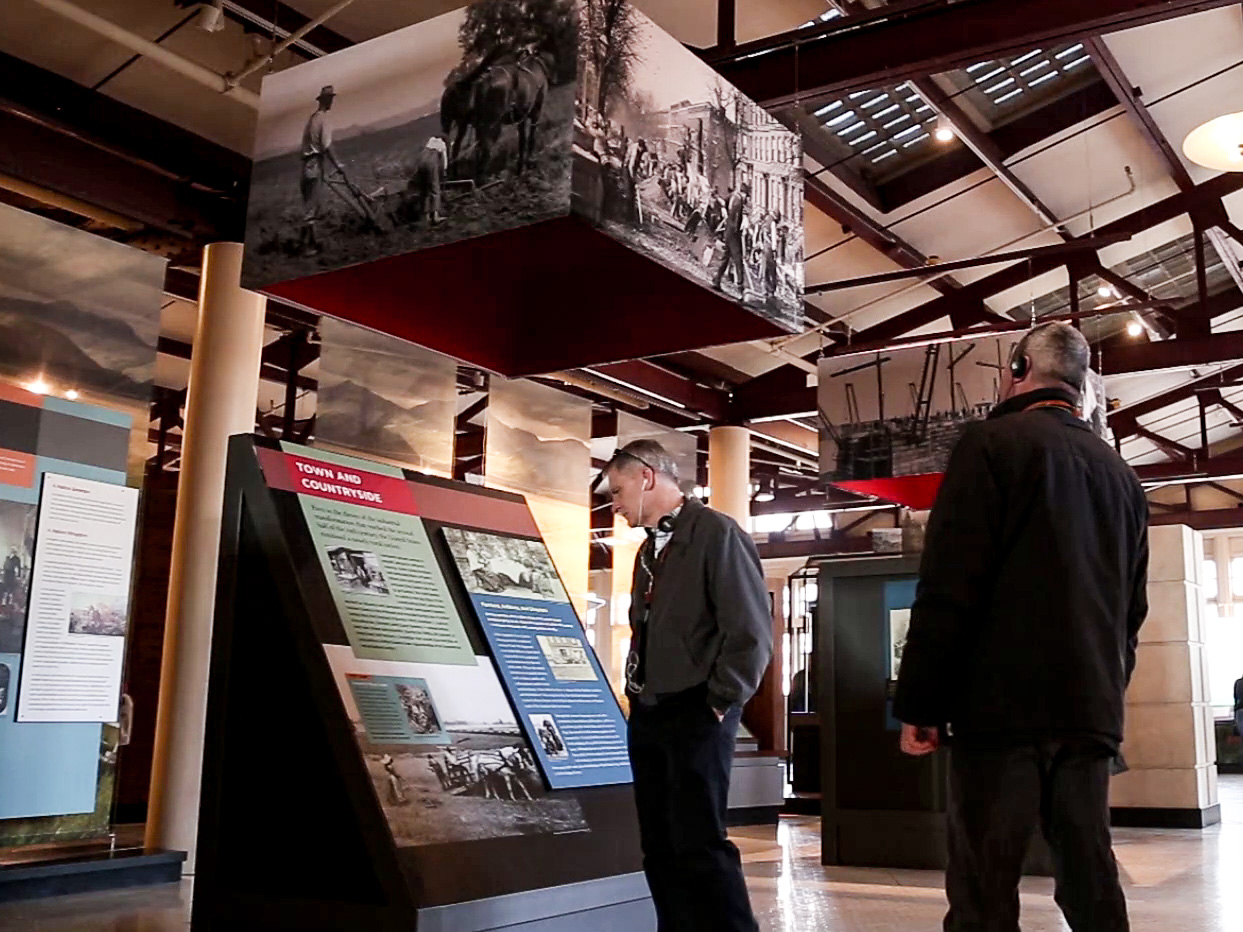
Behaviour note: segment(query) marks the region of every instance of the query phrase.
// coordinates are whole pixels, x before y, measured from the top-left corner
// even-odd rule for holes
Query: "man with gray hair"
[[[1053,322],[1030,331],[1015,347],[1003,380],[1003,400],[984,422],[968,426],[950,459],[931,517],[894,704],[902,728],[901,749],[912,756],[932,753],[947,736],[952,743],[948,813],[947,932],[1017,932],[1019,908],[1018,884],[1030,836],[1038,824],[1052,849],[1058,902],[1073,932],[1121,932],[1128,929],[1127,910],[1110,844],[1108,781],[1123,735],[1124,693],[1135,664],[1137,634],[1147,612],[1147,501],[1134,472],[1079,416],[1080,393],[1089,369],[1089,348],[1083,336],[1069,325]]]
[[[681,493],[676,462],[659,443],[642,439],[623,446],[605,468],[614,513],[648,532],[635,563],[630,612],[632,639],[626,670],[626,690],[630,705],[628,737],[645,870],[662,932],[759,932],[748,898],[738,850],[728,839],[725,824],[730,773],[742,706],[755,692],[772,655],[772,612],[758,553],[749,535],[732,519]]]

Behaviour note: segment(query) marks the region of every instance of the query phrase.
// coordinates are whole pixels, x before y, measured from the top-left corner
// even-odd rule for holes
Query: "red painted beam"
[[[587,372],[607,376],[626,385],[658,395],[688,409],[688,413],[701,415],[709,421],[723,422],[729,417],[729,395],[725,392],[705,387],[643,359],[590,367]]]
[[[1198,462],[1194,467],[1185,462],[1174,462],[1144,465],[1134,467],[1135,472],[1142,482],[1151,483],[1198,479],[1206,480],[1237,476],[1243,476],[1243,456],[1236,453],[1222,455]]]
[[[1188,368],[1224,362],[1233,362],[1243,359],[1243,331],[1233,331],[1202,337],[1184,337],[1163,341],[1120,346],[1103,355],[1100,365],[1103,375],[1110,375],[1178,368]]]
[[[728,80],[765,107],[778,107],[818,97],[868,89],[959,68],[1037,46],[1088,37],[1236,4],[1237,0],[974,0],[949,3],[922,0],[887,6],[868,15],[852,17],[825,27],[793,31],[726,50],[709,50],[704,57]]]
[[[1228,528],[1243,527],[1243,505],[1233,508],[1195,511],[1179,510],[1150,516],[1149,526],[1178,525],[1185,525],[1200,531]]]

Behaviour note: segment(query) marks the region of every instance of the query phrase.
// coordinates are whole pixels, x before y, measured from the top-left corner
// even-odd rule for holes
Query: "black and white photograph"
[[[123,401],[144,408],[153,386],[166,262],[156,256],[0,203],[0,374],[27,388],[70,399]]]
[[[69,633],[74,634],[117,637],[124,637],[127,629],[127,596],[111,593],[85,592],[76,592],[71,595],[68,628]]]
[[[478,0],[465,7],[314,61],[270,75],[263,84],[248,210],[244,285],[260,287],[362,262],[454,242],[570,213],[570,149],[575,95],[576,27],[572,0]]]
[[[565,603],[569,600],[546,547],[542,541],[498,535],[480,531],[446,527],[443,533],[468,591],[481,595],[497,595]]]
[[[37,505],[0,500],[0,653],[20,653],[22,649],[27,610],[37,511]]]
[[[553,716],[546,714],[533,714],[528,716],[531,722],[533,730],[538,737],[545,755],[551,760],[564,760],[569,758],[569,752],[559,729]]]
[[[372,782],[398,848],[521,835],[570,833],[589,830],[577,799],[548,794],[533,750],[519,726],[490,659],[479,657],[475,667],[359,660],[346,646],[324,645]],[[350,674],[424,679],[436,703],[449,744],[437,746],[386,745],[370,742],[346,679]]]
[[[416,680],[406,683],[398,683],[394,687],[403,708],[410,730],[417,735],[435,735],[442,731],[440,720],[425,680]]]
[[[327,554],[337,585],[346,592],[362,594],[389,595],[390,590],[384,576],[378,556],[374,552],[343,546],[327,548]]]
[[[580,0],[580,79],[574,131],[574,209],[606,232],[661,263],[794,331],[801,325],[803,274],[801,141],[630,4],[619,0]]]
[[[564,682],[588,682],[595,681],[599,678],[589,656],[586,642],[576,637],[562,636],[538,635],[536,639],[555,679]]]
[[[9,697],[11,693],[12,675],[11,667],[5,663],[0,663],[0,716],[4,715],[7,711],[9,703]]]
[[[395,337],[329,317],[323,317],[320,324],[321,337],[316,406],[315,446],[380,459],[420,471],[447,476],[453,473],[453,445],[458,403],[456,385],[457,361]]]
[[[911,613],[911,609],[891,609],[889,613],[889,645],[890,649],[889,666],[889,679],[896,681],[900,670],[901,663],[909,632]]]

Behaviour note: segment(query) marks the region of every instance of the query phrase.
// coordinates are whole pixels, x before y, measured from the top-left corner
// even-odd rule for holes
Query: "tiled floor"
[[[784,819],[778,828],[740,829],[733,834],[742,851],[755,907],[764,932],[889,932],[939,929],[944,907],[940,873],[821,867],[819,863],[819,826],[815,818]],[[1125,877],[1134,932],[1166,932],[1185,929],[1200,932],[1240,932],[1243,928],[1243,776],[1221,778],[1222,824],[1203,831],[1116,830],[1115,849]],[[0,928],[6,932],[184,932],[187,922],[190,885],[0,905]],[[1065,927],[1052,901],[1052,881],[1033,879],[1023,885],[1024,932],[1061,932]]]

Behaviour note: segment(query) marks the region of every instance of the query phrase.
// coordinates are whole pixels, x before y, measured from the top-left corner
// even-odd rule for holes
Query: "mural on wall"
[[[457,364],[453,359],[388,335],[325,316],[321,323],[321,348],[316,420],[316,444],[381,458],[414,470],[452,476],[454,431],[457,411],[456,378]]]
[[[144,406],[152,391],[160,313],[166,260],[5,205],[0,205],[0,377],[19,384],[38,385],[53,395]]]
[[[469,6],[265,78],[259,115],[247,224],[244,284],[254,288],[531,223],[568,213],[575,67],[576,27],[572,0],[478,0]]]
[[[631,5],[620,0],[579,0],[579,79],[575,129],[574,210],[620,240],[695,281],[712,288],[787,327],[797,329],[801,322],[803,273],[801,141]]]
[[[874,354],[822,358],[819,363],[820,471],[826,481],[862,480],[943,472],[954,447],[968,423],[986,418],[1000,398],[1003,370],[1023,332]],[[1090,371],[1081,402],[1081,414],[1101,439],[1109,439],[1106,419],[1104,382],[1098,373]]]

